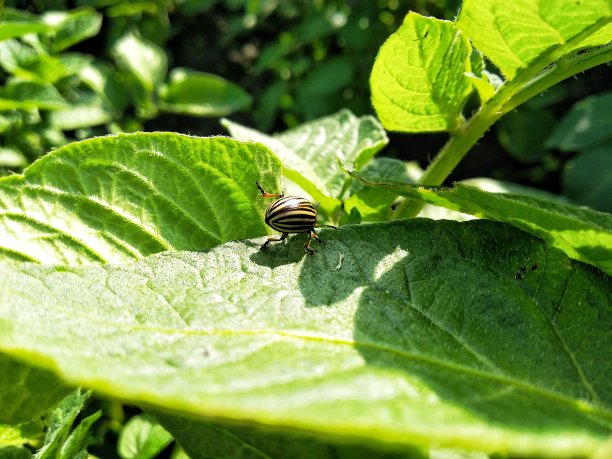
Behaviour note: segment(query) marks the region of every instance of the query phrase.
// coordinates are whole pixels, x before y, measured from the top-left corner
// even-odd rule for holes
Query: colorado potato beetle
[[[305,252],[309,254],[314,254],[317,252],[310,248],[310,242],[314,239],[320,243],[325,243],[317,235],[315,231],[315,226],[317,226],[317,208],[304,198],[296,196],[284,196],[284,194],[274,194],[265,192],[263,188],[256,181],[256,184],[263,198],[279,198],[270,204],[265,214],[265,223],[273,229],[282,233],[279,238],[269,237],[260,248],[262,249],[272,242],[283,241],[290,233],[307,233],[310,235],[304,245]],[[335,228],[337,228],[331,225],[319,225]]]

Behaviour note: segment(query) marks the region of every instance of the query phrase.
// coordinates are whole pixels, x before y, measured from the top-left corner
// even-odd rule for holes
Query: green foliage
[[[80,390],[76,390],[64,398],[62,401],[51,413],[48,430],[43,446],[33,457],[33,459],[60,459],[87,458],[86,448],[91,442],[89,432],[90,427],[100,416],[102,412],[97,412],[82,420],[76,428],[70,433],[70,430],[78,415],[84,407],[91,394],[88,392],[82,394]]]
[[[204,249],[231,240],[266,234],[267,230],[262,217],[263,203],[254,182],[258,181],[271,190],[278,190],[279,162],[265,147],[251,143],[241,143],[225,138],[197,138],[168,133],[137,133],[97,138],[68,145],[46,156],[27,169],[23,175],[14,175],[0,180],[0,227],[3,233],[0,255],[4,258],[69,265],[97,262],[124,262],[164,250]]]
[[[349,111],[344,110],[336,114],[322,118],[282,133],[269,136],[225,119],[223,124],[235,139],[257,141],[266,145],[277,155],[283,164],[283,174],[321,203],[321,209],[331,216],[337,214],[341,199],[346,191],[346,177],[336,165],[336,158],[354,164],[359,168],[368,162],[388,141],[386,134],[376,119],[370,116],[358,118]]]
[[[471,84],[464,74],[470,71],[470,58],[471,48],[467,39],[462,35],[458,35],[454,23],[423,17],[414,13],[409,13],[399,30],[390,37],[381,48],[371,74],[372,100],[382,123],[387,130],[410,132],[418,132],[454,130],[460,121],[459,117],[464,103],[471,90]],[[448,52],[452,48],[453,53]]]
[[[409,185],[394,181],[371,181],[352,171],[353,176],[370,186],[380,187],[399,195],[420,199],[426,202],[483,218],[510,223],[545,240],[564,251],[570,257],[597,266],[612,276],[612,215],[574,206],[522,195],[486,192],[457,182],[453,189],[428,187]]]
[[[118,443],[118,452],[121,459],[151,459],[155,457],[169,445],[173,440],[172,436],[150,416],[146,415],[139,415],[131,418],[121,430]]]
[[[609,374],[599,363],[610,360],[610,348],[604,345],[610,325],[610,284],[604,275],[566,258],[560,251],[513,228],[484,220],[468,223],[413,221],[356,226],[321,234],[328,244],[315,258],[300,256],[300,242],[293,237],[286,246],[258,252],[260,240],[229,243],[203,253],[166,253],[127,265],[61,269],[5,262],[0,323],[4,351],[35,356],[30,361],[54,369],[71,384],[85,384],[105,394],[201,416],[252,421],[341,437],[347,436],[399,444],[427,446],[443,438],[456,446],[492,451],[504,445],[516,453],[589,454],[605,444],[610,424]],[[46,312],[46,327],[38,327],[30,318],[43,307]],[[530,270],[520,279],[516,274],[523,266]],[[503,251],[490,251],[491,246],[505,247]]]
[[[324,458],[611,457],[612,412],[609,333],[612,328],[612,221],[609,214],[576,206],[574,201],[607,210],[610,182],[609,91],[577,103],[557,126],[553,101],[573,102],[552,85],[612,59],[610,2],[466,0],[455,21],[442,21],[413,11],[381,48],[373,68],[370,57],[403,16],[396,2],[156,1],[95,1],[89,6],[67,11],[63,1],[36,0],[28,13],[7,7],[0,19],[0,133],[2,166],[25,169],[0,181],[0,458],[133,458],[320,457]],[[506,113],[496,134],[522,174],[545,175],[564,167],[565,197],[483,176],[440,188],[478,139]],[[304,234],[290,235],[285,242],[259,250],[269,230],[262,217],[270,200],[262,199],[255,182],[270,192],[308,195],[319,204],[319,220],[341,228],[316,230],[323,241],[315,256],[303,255]],[[364,76],[371,72],[372,102],[384,127],[402,132],[446,132],[450,139],[424,171],[410,155],[430,151],[428,140],[394,158],[376,156],[390,140],[370,111]],[[225,116],[249,104],[255,95],[253,109],[239,120],[221,122],[236,139],[124,131],[154,127],[192,132],[186,116]],[[275,135],[262,133],[261,126],[279,126]],[[206,70],[239,82],[249,93]],[[457,11],[441,0],[450,20]],[[113,135],[71,142],[107,132]],[[296,126],[299,120],[327,116]],[[97,397],[86,407],[91,389]]]
[[[588,97],[574,105],[561,121],[549,138],[547,143],[549,147],[557,148],[563,152],[579,152],[576,156],[566,164],[563,173],[563,193],[577,202],[602,211],[612,212],[612,202],[609,198],[612,192],[612,178],[610,174],[612,167],[612,135],[609,130],[609,126],[612,119],[609,108],[612,103],[612,93],[608,92]]]
[[[250,105],[251,99],[246,92],[223,78],[189,69],[175,69],[166,84],[167,62],[166,50],[142,36],[136,27],[123,31],[108,44],[108,55],[113,56],[113,61],[79,52],[68,52],[67,49],[97,35],[100,30],[102,15],[89,6],[69,11],[50,11],[37,16],[9,8],[5,9],[0,19],[0,65],[7,74],[0,77],[0,139],[4,147],[20,157],[0,155],[0,168],[19,169],[50,149],[59,147],[69,142],[69,137],[87,137],[92,135],[141,129],[143,122],[165,112],[185,114],[193,116],[217,116],[226,115]],[[197,96],[186,101],[186,93],[197,90]]]
[[[14,359],[0,353],[0,423],[9,424],[21,424],[41,416],[54,406],[69,392],[69,388],[64,385],[53,375],[37,368],[25,366]],[[3,439],[0,445],[5,444]]]

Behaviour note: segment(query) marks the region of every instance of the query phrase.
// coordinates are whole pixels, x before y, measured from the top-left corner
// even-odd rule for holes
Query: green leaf
[[[77,103],[74,103],[63,109],[52,112],[49,117],[49,121],[54,128],[65,130],[72,130],[105,124],[113,121],[113,114],[110,108],[104,105],[103,101],[99,97],[90,94],[81,98]]]
[[[34,444],[39,442],[44,436],[44,425],[41,419],[36,419],[36,420],[23,423],[19,423],[10,425],[6,424],[0,424],[0,458],[2,458],[2,448],[6,446],[21,446],[27,444]]]
[[[374,64],[370,80],[373,104],[379,118],[386,129],[394,131],[409,132],[453,131],[461,119],[461,111],[464,103],[471,90],[471,81],[464,75],[470,71],[470,58],[471,48],[467,39],[457,30],[452,22],[424,17],[413,12],[409,13],[400,29],[388,38],[381,48]]]
[[[51,414],[50,423],[43,446],[33,457],[33,459],[65,459],[62,454],[62,449],[69,434],[70,428],[92,394],[89,392],[82,393],[78,388],[64,398]]]
[[[4,447],[0,446],[0,459],[31,459],[32,455],[30,451],[26,448],[21,447],[13,446]]]
[[[97,13],[95,9],[91,7],[85,7],[69,11],[56,11],[48,12],[43,15],[44,22],[52,26],[54,30],[53,39],[51,47],[52,52],[57,53],[87,38],[97,35],[100,29],[102,21],[102,14]]]
[[[528,109],[522,108],[509,113],[502,118],[498,126],[498,139],[500,143],[509,154],[514,158],[524,163],[532,163],[540,161],[546,152],[545,141],[553,129],[556,125],[556,120],[554,116],[550,111],[542,109]]]
[[[201,138],[168,133],[138,133],[96,138],[70,144],[45,156],[26,169],[22,175],[14,175],[0,180],[0,256],[18,259],[68,265],[96,262],[121,262],[169,249],[201,250],[227,241],[266,234],[268,230],[263,219],[264,203],[255,184],[256,180],[271,191],[277,190],[280,163],[265,147],[221,137]]]
[[[183,68],[175,68],[170,72],[168,84],[160,90],[160,109],[169,112],[185,114],[196,116],[225,116],[248,106],[251,102],[251,98],[243,89],[221,77],[211,74]]]
[[[233,137],[242,140],[258,141],[266,145],[278,156],[282,163],[284,175],[299,185],[316,200],[321,202],[321,207],[330,214],[339,204],[339,200],[346,186],[346,178],[335,162],[337,157],[360,168],[388,143],[385,131],[372,116],[357,117],[347,110],[343,110],[337,113],[302,125],[282,133],[269,136],[228,120],[222,120],[222,124],[226,127]]]
[[[28,163],[27,158],[19,151],[12,148],[0,147],[0,167],[5,167],[11,169],[20,168],[25,167]]]
[[[79,76],[82,83],[88,87],[104,100],[108,105],[113,107],[116,112],[120,112],[125,109],[129,102],[129,89],[118,80],[118,72],[107,63],[103,61],[96,61],[87,66],[80,71]]]
[[[160,425],[150,416],[145,414],[132,417],[122,429],[119,436],[118,445],[118,450],[119,456],[123,459],[151,459],[155,457],[160,453],[173,441],[173,437]]]
[[[155,414],[161,423],[170,430],[192,459],[229,458],[240,459],[244,458],[263,459],[280,458],[309,459],[313,458],[322,459],[425,459],[429,458],[415,449],[411,449],[408,453],[395,453],[383,451],[373,446],[329,443],[315,437],[299,435],[295,432],[277,432],[255,426],[235,425],[223,425],[205,421],[177,417],[164,414]]]
[[[507,79],[512,80],[520,70],[534,64],[540,58],[547,60],[554,56],[562,56],[578,49],[605,44],[612,40],[612,26],[610,22],[612,15],[610,0],[593,0],[586,2],[571,0],[545,0],[535,1],[525,0],[510,2],[503,0],[464,0],[456,26],[463,31],[480,51],[500,69]]]
[[[134,76],[141,86],[148,94],[152,94],[155,90],[163,81],[166,75],[167,69],[167,58],[164,50],[152,42],[144,39],[133,34],[126,34],[119,39],[112,47],[112,51],[118,65],[123,69]]]
[[[201,250],[226,241],[267,234],[268,230],[263,219],[265,203],[255,185],[256,180],[272,192],[278,189],[279,162],[265,147],[221,137],[200,138],[168,133],[137,133],[89,139],[60,148],[45,156],[26,169],[23,174],[0,178],[0,256],[23,260],[69,265],[96,262],[121,262],[169,249]]]
[[[0,350],[56,372],[70,384],[87,386],[106,396],[193,416],[255,424],[347,441],[366,441],[391,446],[443,447],[520,456],[608,456],[612,431],[612,382],[609,332],[612,326],[611,279],[596,269],[568,259],[561,251],[509,225],[481,220],[462,223],[416,219],[319,231],[326,243],[315,256],[303,256],[302,234],[260,252],[262,239],[228,243],[205,252],[169,252],[120,266],[97,265],[69,269],[6,261],[0,281]]]
[[[581,153],[567,162],[563,171],[562,181],[563,185],[563,194],[579,203],[604,212],[612,213],[612,173],[612,142],[609,146],[605,146]]]
[[[22,36],[27,34],[36,33],[44,33],[52,30],[52,27],[42,22],[40,18],[24,11],[11,8],[3,8],[0,18],[0,41]]]
[[[353,208],[359,212],[362,222],[388,221],[392,211],[391,207],[398,197],[397,193],[384,191],[369,187],[358,181],[354,181],[350,190],[351,195],[343,204],[343,208],[349,216]],[[406,162],[391,158],[380,157],[374,160],[361,171],[365,177],[388,179],[409,183],[416,183],[422,174],[422,170],[416,162]]]
[[[98,410],[81,421],[75,429],[70,434],[62,446],[59,457],[61,459],[76,459],[82,457],[85,459],[89,458],[87,451],[88,446],[96,443],[96,441],[92,435],[91,430],[93,425],[102,415],[102,411]]]
[[[57,377],[50,373],[37,368],[31,367],[4,354],[0,354],[0,423],[15,424],[26,422],[38,418],[55,406],[70,390],[59,381]]]
[[[547,147],[558,148],[563,151],[572,151],[587,150],[606,143],[612,142],[612,133],[610,129],[612,118],[610,111],[612,104],[612,92],[607,92],[588,97],[577,103],[571,109],[557,125],[547,142]]]
[[[38,53],[30,46],[16,39],[11,39],[0,42],[0,64],[7,73],[15,74],[21,77],[27,77],[33,73],[32,69],[40,59]]]
[[[575,206],[526,196],[502,193],[490,193],[456,182],[454,188],[417,186],[389,180],[370,180],[354,171],[348,171],[351,175],[369,186],[393,192],[406,197],[420,199],[429,203],[476,216],[509,223],[525,231],[530,232],[562,250],[570,257],[599,267],[607,273],[612,275],[612,215]]]
[[[66,107],[66,103],[54,86],[49,83],[20,81],[16,80],[11,82],[0,88],[0,110],[30,109],[51,110],[58,109]]]

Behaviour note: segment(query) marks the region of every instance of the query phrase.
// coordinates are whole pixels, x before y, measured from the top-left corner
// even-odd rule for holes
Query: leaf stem
[[[452,133],[450,138],[424,172],[418,183],[425,185],[432,186],[441,185],[484,133],[505,114],[559,82],[593,67],[612,60],[612,43],[578,54],[567,55],[568,50],[576,49],[580,43],[592,34],[609,23],[609,19],[605,18],[589,27],[562,46],[552,48],[527,67],[519,70],[514,79],[506,81],[497,91],[470,119],[459,125]],[[405,197],[398,205],[392,215],[393,219],[409,218],[417,215],[426,203]],[[556,61],[556,65],[550,67]]]

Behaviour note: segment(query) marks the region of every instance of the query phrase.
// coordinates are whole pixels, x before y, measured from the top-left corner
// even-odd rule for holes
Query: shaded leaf
[[[53,370],[71,384],[82,384],[105,395],[196,416],[255,423],[339,439],[394,445],[470,449],[526,456],[586,456],[604,448],[612,430],[611,367],[602,363],[612,361],[609,333],[612,324],[611,279],[593,268],[568,259],[561,251],[509,225],[482,220],[462,223],[419,219],[320,231],[326,243],[315,256],[303,256],[301,235],[259,252],[260,240],[228,243],[203,253],[165,253],[122,266],[96,265],[68,269],[20,263],[4,263],[0,292],[0,349]],[[39,320],[40,309],[46,312],[44,322]]]
[[[26,169],[23,174],[0,178],[0,256],[17,259],[68,265],[96,262],[113,262],[126,261],[169,249],[186,249],[199,250],[231,240],[266,234],[268,230],[263,220],[264,203],[254,183],[258,181],[271,191],[278,190],[279,162],[265,147],[221,137],[200,138],[168,133],[138,133],[94,138],[62,147],[45,156]]]
[[[547,146],[565,151],[576,151],[589,149],[607,143],[612,143],[612,134],[610,127],[612,120],[610,109],[612,105],[612,92],[607,92],[588,97],[575,104],[557,125],[547,142]]]
[[[30,451],[26,448],[15,446],[10,446],[4,447],[0,446],[0,459],[31,459],[32,455]]]
[[[280,458],[307,459],[315,458],[320,459],[426,459],[426,456],[415,449],[409,449],[407,453],[393,453],[378,449],[374,446],[328,443],[318,438],[301,435],[294,432],[279,432],[255,426],[235,425],[223,425],[205,421],[183,418],[157,413],[156,416],[164,426],[168,428],[188,453],[191,459],[228,458],[241,459],[245,458],[264,459]]]
[[[424,17],[412,12],[406,18],[399,30],[390,36],[380,49],[372,70],[370,81],[373,105],[384,127],[389,130],[404,132],[428,132],[453,130],[460,120],[462,106],[471,91],[471,81],[464,75],[470,71],[470,60],[471,48],[466,38],[457,30],[452,22]]]
[[[196,116],[226,116],[249,105],[252,98],[240,87],[216,75],[182,68],[175,68],[170,72],[168,84],[160,91],[160,109],[168,112],[181,113]]]
[[[579,203],[600,211],[612,213],[612,141],[609,146],[605,146],[581,153],[567,162],[564,168],[562,179],[564,195]]]
[[[13,424],[23,423],[38,418],[55,406],[71,390],[60,382],[56,376],[46,371],[26,365],[5,354],[0,354],[0,423]]]

